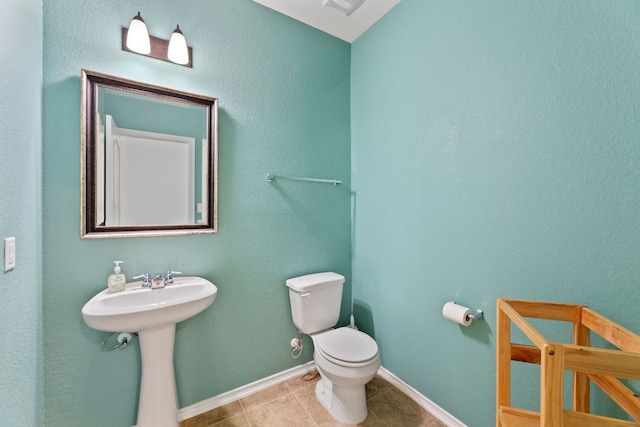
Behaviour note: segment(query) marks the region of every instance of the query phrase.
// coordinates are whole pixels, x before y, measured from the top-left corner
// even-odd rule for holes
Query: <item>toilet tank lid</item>
[[[315,289],[319,289],[331,286],[343,284],[345,280],[344,276],[333,272],[323,272],[321,273],[315,273],[297,277],[286,280],[286,284],[289,288],[299,292],[306,292]]]

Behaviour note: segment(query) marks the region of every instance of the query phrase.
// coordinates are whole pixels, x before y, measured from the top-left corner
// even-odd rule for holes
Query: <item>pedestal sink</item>
[[[87,325],[95,329],[108,332],[138,332],[141,352],[141,381],[139,399],[137,427],[178,427],[178,402],[173,359],[176,323],[194,316],[210,306],[217,296],[217,287],[205,279],[197,277],[174,278],[174,283],[160,289],[141,288],[142,282],[127,284],[127,290],[116,293],[110,293],[106,290],[100,292],[82,307],[82,316]]]

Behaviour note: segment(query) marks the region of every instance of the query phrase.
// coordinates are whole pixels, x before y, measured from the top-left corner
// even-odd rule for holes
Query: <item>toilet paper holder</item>
[[[484,314],[483,310],[477,309],[475,311],[465,306],[458,304],[454,301],[450,300],[443,306],[443,317],[456,323],[466,326],[470,326],[475,321],[479,321],[484,320]]]
[[[472,321],[480,321],[484,320],[484,315],[483,310],[477,309],[476,308],[476,312],[469,315]]]

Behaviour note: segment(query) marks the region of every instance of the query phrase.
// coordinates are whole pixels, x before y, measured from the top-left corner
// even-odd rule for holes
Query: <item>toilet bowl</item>
[[[314,360],[321,378],[316,387],[316,397],[334,419],[345,424],[356,424],[362,422],[367,416],[365,385],[374,377],[380,366],[378,347],[374,339],[362,332],[350,327],[332,328],[339,320],[343,285],[346,278],[336,273],[326,272],[296,277],[286,281],[289,291],[293,321],[299,332],[310,336],[314,344]]]
[[[348,327],[343,327],[311,335],[314,345],[314,360],[321,378],[316,387],[316,397],[326,410],[338,421],[345,424],[356,424],[362,422],[367,416],[365,386],[375,375],[380,367],[380,360],[376,342],[370,337],[364,333]]]

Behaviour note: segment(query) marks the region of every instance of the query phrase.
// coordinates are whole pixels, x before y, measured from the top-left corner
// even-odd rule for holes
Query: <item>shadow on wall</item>
[[[462,325],[457,325],[460,330],[465,336],[476,340],[488,345],[491,344],[490,337],[491,339],[492,332],[487,315],[485,310],[483,320],[479,321],[474,321],[470,326],[466,327]]]
[[[373,338],[376,339],[372,313],[369,305],[362,301],[358,299],[353,299],[353,317],[354,315],[356,325],[358,329],[364,332]]]

